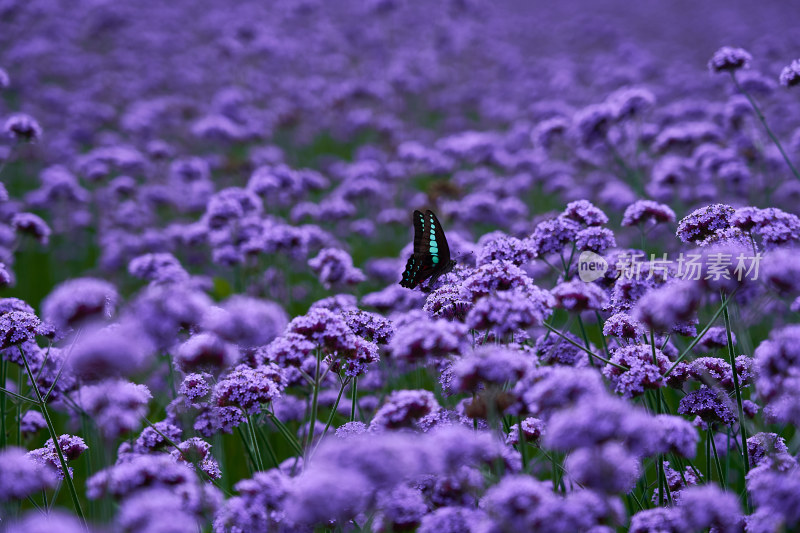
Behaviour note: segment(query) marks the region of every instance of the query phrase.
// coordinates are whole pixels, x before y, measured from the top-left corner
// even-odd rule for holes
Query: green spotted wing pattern
[[[409,288],[414,288],[427,279],[432,277],[436,278],[451,269],[453,265],[450,256],[449,247],[442,227],[434,213],[428,209],[424,214],[416,209],[413,214],[414,235],[413,252],[408,260],[400,285]]]

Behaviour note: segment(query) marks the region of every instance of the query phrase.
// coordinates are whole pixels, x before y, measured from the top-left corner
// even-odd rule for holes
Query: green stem
[[[584,351],[591,356],[607,364],[611,365],[624,371],[630,370],[627,367],[614,363],[609,360],[602,357],[594,353],[590,350],[583,346],[577,343],[549,324],[545,322],[543,325],[549,330],[556,334],[560,337],[581,350]]]
[[[795,177],[800,181],[800,174],[788,157],[782,145],[769,126],[761,110],[753,98],[742,88],[737,79],[734,71],[729,72],[736,87],[746,98],[754,110],[759,120],[764,127],[769,137],[778,149],[787,165]]]
[[[350,422],[355,421],[355,417],[357,405],[357,392],[358,378],[359,377],[355,376],[352,381],[351,392],[351,405]]]
[[[522,459],[523,473],[527,467],[527,449],[526,451],[527,444],[525,440],[524,434],[522,426],[522,417],[518,417],[518,427],[519,435],[518,433],[519,450],[521,454]]]
[[[583,340],[584,340],[585,346],[587,351],[590,351],[590,344],[586,330],[579,312],[577,314],[577,319]],[[589,358],[590,366],[594,367],[594,360]]]
[[[251,474],[257,470],[257,465],[254,454],[241,428],[241,426],[237,426],[237,432],[244,446],[246,452],[248,456],[251,469]]]
[[[295,453],[299,456],[303,456],[303,448],[295,437],[288,429],[283,422],[278,419],[278,418],[271,414],[270,417],[272,422],[275,424],[279,431],[287,441],[292,448]]]
[[[4,448],[6,445],[6,394],[0,394],[0,448]],[[7,382],[7,367],[8,363],[5,358],[0,358],[0,387],[4,388]]]
[[[64,480],[70,493],[76,512],[83,523],[84,528],[88,529],[85,517],[83,513],[78,495],[76,490],[60,445],[56,431],[45,402],[40,392],[33,373],[21,346],[18,346],[27,373],[32,383],[32,387],[38,400],[40,408],[44,417],[64,475]]]
[[[255,432],[253,416],[249,414],[247,425],[254,452],[255,454],[256,464],[259,471],[263,471],[264,467],[260,450],[257,437]]]
[[[274,449],[271,444],[271,443],[267,434],[264,430],[263,426],[256,425],[256,429],[258,430],[258,434],[261,438],[262,442],[264,442],[271,460],[276,468],[280,464]]]
[[[708,430],[708,435],[711,445],[713,453],[716,468],[718,476],[722,486],[726,486],[726,480],[722,469],[721,462],[719,458],[715,441],[713,437],[713,433],[710,426]]]
[[[321,357],[321,351],[317,348],[313,391],[311,408],[311,412],[308,432],[305,439],[305,449],[308,451],[313,440],[315,425],[318,412],[318,400]]]
[[[738,289],[737,287],[728,297],[728,298],[722,301],[720,306],[700,333],[695,337],[667,371],[664,375],[665,379],[689,353],[693,349],[696,344],[700,342],[705,334],[713,325],[716,320],[726,309],[729,303]]]
[[[737,405],[742,446],[742,453],[744,465],[743,476],[745,476],[749,470],[749,461],[747,445],[747,433],[745,424],[742,397],[740,384],[736,364],[730,317],[727,307],[724,308],[724,320],[726,329],[729,360],[731,366]]]
[[[610,357],[610,353],[608,347],[605,335],[603,333],[603,327],[604,323],[600,314],[599,311],[595,310],[596,317],[600,331],[600,335],[603,347],[604,352],[606,357]]]

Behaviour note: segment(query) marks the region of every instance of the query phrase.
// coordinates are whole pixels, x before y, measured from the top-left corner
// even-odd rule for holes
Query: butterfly
[[[428,278],[432,279],[430,286],[435,282],[438,277],[450,271],[455,266],[455,261],[451,260],[449,247],[443,230],[436,216],[432,211],[427,210],[425,214],[415,209],[413,215],[414,235],[413,252],[408,260],[400,285],[404,287],[413,289]]]

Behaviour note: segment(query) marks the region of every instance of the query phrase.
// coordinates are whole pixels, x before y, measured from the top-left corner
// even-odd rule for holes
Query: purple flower
[[[549,419],[543,443],[546,447],[567,451],[587,447],[592,447],[611,441],[622,442],[634,455],[650,455],[668,450],[663,440],[659,422],[642,410],[621,399],[604,394],[590,396],[568,408],[555,412]]]
[[[198,437],[193,437],[183,442],[178,445],[178,449],[173,449],[171,452],[172,457],[179,463],[186,463],[193,467],[197,465],[203,473],[212,479],[219,479],[221,475],[219,464],[210,452],[212,445]]]
[[[466,341],[467,327],[462,324],[441,319],[433,320],[422,319],[412,323],[396,328],[396,332],[389,344],[388,348],[393,358],[409,362],[441,359],[459,352]]]
[[[152,397],[149,389],[145,386],[122,380],[111,379],[92,385],[85,385],[71,395],[76,404],[93,418],[98,427],[108,438],[115,438],[129,431],[136,429],[141,423],[142,417],[146,416],[148,403]]]
[[[656,332],[667,332],[674,331],[680,333],[684,331],[683,325],[687,323],[696,323],[696,311],[700,304],[702,294],[691,282],[679,280],[667,284],[659,288],[650,291],[638,300],[632,314],[637,319]]]
[[[112,316],[116,307],[119,297],[115,287],[106,281],[94,278],[76,278],[64,282],[56,286],[44,300],[42,304],[42,317],[60,332],[67,332],[83,323],[96,319],[107,319]]]
[[[337,294],[332,296],[324,298],[315,302],[310,306],[309,310],[322,309],[326,309],[331,311],[338,312],[357,309],[357,299],[354,295],[346,294]]]
[[[755,349],[754,356],[757,377],[756,386],[760,398],[764,400],[765,406],[770,408],[774,417],[784,422],[797,423],[800,419],[800,386],[797,378],[800,367],[800,326],[789,326],[771,331],[769,339],[764,341]]]
[[[479,386],[502,388],[507,383],[512,384],[526,374],[532,366],[533,358],[524,352],[499,346],[491,346],[487,345],[479,348],[457,360],[452,366],[453,384],[456,390],[464,392],[477,390]]]
[[[698,349],[702,351],[703,350],[709,351],[720,348],[726,347],[728,343],[727,336],[727,330],[723,327],[713,327],[708,329],[706,333],[703,336],[701,341],[697,345]],[[736,338],[735,333],[731,332],[733,343],[736,346]]]
[[[709,69],[713,72],[717,73],[722,72],[734,72],[743,68],[749,68],[752,57],[747,51],[741,48],[735,48],[727,46],[723,46],[715,52],[708,64]]]
[[[528,288],[532,283],[527,274],[519,267],[510,262],[496,261],[482,265],[473,271],[462,283],[462,287],[472,295],[473,300],[496,291],[505,291],[516,288]]]
[[[606,320],[603,326],[603,335],[608,336],[613,336],[624,339],[634,340],[640,338],[645,335],[645,328],[643,324],[627,313],[621,312],[613,315]]]
[[[290,478],[276,469],[265,472],[256,472],[251,479],[245,479],[238,482],[234,488],[240,495],[228,498],[215,516],[214,523],[214,531],[234,531],[243,533],[249,531],[271,531],[279,528],[284,519],[284,501],[288,494],[288,489]]]
[[[432,318],[442,318],[450,320],[455,319],[463,320],[473,304],[472,300],[473,296],[471,292],[459,283],[446,283],[441,286],[430,293],[425,301],[423,308]]]
[[[123,501],[115,518],[115,530],[126,533],[145,531],[151,532],[168,530],[172,533],[193,533],[202,527],[202,522],[187,509],[187,496],[165,488],[157,487],[140,491],[127,498]]]
[[[626,208],[621,223],[622,226],[646,225],[649,221],[653,224],[674,222],[676,218],[674,211],[668,206],[651,200],[638,200]]]
[[[560,253],[568,244],[574,242],[581,228],[578,223],[570,219],[563,217],[558,217],[538,224],[529,238],[530,243],[530,247],[536,257],[544,257],[548,255]]]
[[[356,309],[342,311],[342,314],[347,324],[353,332],[360,337],[378,344],[387,344],[394,334],[394,329],[390,321],[380,315]]]
[[[53,510],[47,513],[43,513],[37,510],[28,512],[22,519],[9,523],[7,527],[4,531],[7,533],[49,533],[55,531],[62,533],[85,533],[92,530],[87,530],[85,525],[76,517],[58,510]]]
[[[13,215],[11,223],[14,229],[20,234],[28,235],[42,245],[46,246],[49,242],[51,232],[50,228],[44,220],[35,214],[26,212]]]
[[[578,137],[579,142],[585,147],[589,147],[603,141],[606,137],[613,123],[615,111],[611,105],[603,103],[604,104],[595,104],[587,106],[577,112],[573,119],[573,127]]]
[[[64,479],[64,474],[58,453],[51,438],[46,441],[45,445],[41,448],[28,452],[29,457],[41,465],[51,469],[57,474],[60,479]],[[69,462],[79,457],[88,447],[81,437],[69,435],[62,435],[58,437],[58,444],[64,457],[65,461]],[[71,478],[73,475],[72,468],[67,467]]]
[[[629,533],[681,533],[688,530],[685,520],[680,510],[673,507],[664,508],[646,509],[639,512],[632,516],[629,531]]]
[[[466,316],[465,323],[470,329],[491,331],[499,338],[536,325],[541,325],[552,313],[555,301],[551,293],[532,285],[526,289],[514,289],[507,291],[500,291],[482,298],[478,300]]]
[[[579,369],[563,366],[545,367],[538,370],[533,377],[533,381],[522,380],[514,390],[521,389],[521,394],[529,412],[535,416],[543,417],[553,411],[568,407],[584,399],[592,399],[606,394],[606,388],[599,373],[590,369]]]
[[[570,202],[562,213],[558,218],[564,218],[575,221],[584,226],[599,226],[608,223],[608,217],[602,211],[587,200],[577,200],[579,201]]]
[[[52,487],[56,484],[56,474],[52,469],[44,467],[38,462],[31,458],[22,448],[8,447],[0,451],[0,501],[6,502],[23,499],[30,495]]]
[[[655,348],[655,362],[653,354],[653,347],[647,344],[620,347],[612,351],[610,361],[615,364],[625,366],[627,371],[607,363],[604,367],[603,374],[615,385],[615,391],[628,399],[643,394],[646,389],[656,389],[663,386],[664,382],[663,374],[668,370],[670,362],[668,358],[659,348]]]
[[[203,332],[192,336],[179,347],[174,357],[174,364],[183,372],[187,374],[202,372],[217,374],[236,363],[239,358],[239,352],[236,346],[227,343],[213,333]]]
[[[568,311],[579,313],[585,311],[594,310],[599,311],[604,307],[608,299],[606,293],[597,285],[576,280],[574,281],[563,282],[556,286],[551,292],[555,299],[555,306],[565,309]]]
[[[419,533],[473,533],[477,531],[477,527],[486,515],[481,510],[464,507],[448,507],[439,508],[421,518],[421,524],[417,531]]]
[[[354,285],[362,282],[367,278],[361,270],[353,266],[352,259],[346,251],[335,248],[325,248],[320,251],[318,255],[308,261],[308,264],[326,289],[330,289],[333,285]]]
[[[432,392],[424,390],[399,390],[391,393],[376,413],[370,425],[371,430],[410,428],[418,427],[420,420],[428,416],[435,414],[441,409]]]
[[[713,204],[694,211],[682,219],[678,224],[677,235],[683,242],[690,242],[701,246],[708,241],[717,237],[718,233],[730,227],[731,223],[731,219],[735,212],[733,208],[724,204]]]
[[[592,226],[581,230],[576,234],[576,249],[580,251],[591,251],[597,253],[601,253],[607,249],[612,248],[616,246],[616,241],[613,232],[606,228]]]
[[[138,278],[157,283],[180,282],[188,280],[189,276],[175,256],[170,253],[163,252],[146,254],[133,258],[128,265],[128,272],[132,275]]]
[[[424,303],[425,297],[424,293],[401,287],[397,283],[393,283],[382,290],[366,294],[361,300],[364,306],[372,307],[382,312],[403,312],[418,308]]]
[[[86,333],[77,338],[72,348],[68,362],[69,367],[76,377],[89,381],[96,381],[111,377],[130,376],[142,368],[145,364],[149,362],[152,355],[152,346],[142,335],[138,328],[127,323],[113,325]]]
[[[477,265],[480,266],[495,261],[507,261],[519,266],[529,263],[536,255],[531,247],[530,241],[518,239],[500,232],[495,232],[482,236],[478,243],[481,247],[477,259]]]
[[[0,315],[0,349],[6,348],[34,340],[36,336],[41,335],[47,332],[38,317],[31,313],[20,311],[11,311]]]
[[[582,350],[558,335],[550,333],[538,337],[534,347],[534,352],[542,364],[565,365],[579,367],[588,366],[588,355]],[[567,331],[564,335],[574,342],[583,345],[583,341]]]
[[[766,255],[761,266],[759,276],[766,282],[767,286],[781,296],[795,297],[800,294],[800,254],[794,249],[779,249],[772,251]]]
[[[0,90],[3,90],[9,88],[11,84],[11,82],[10,78],[8,74],[4,69],[0,68]]]
[[[403,485],[379,495],[377,499],[376,505],[379,510],[381,519],[379,523],[391,531],[400,531],[413,529],[418,526],[428,509],[420,490]]]
[[[269,362],[276,362],[281,368],[292,367],[300,367],[305,360],[311,355],[317,345],[303,335],[296,333],[289,332],[275,339],[271,343],[264,347],[260,348],[256,351],[256,359],[258,363]]]
[[[655,417],[659,427],[662,438],[662,442],[666,451],[677,454],[683,457],[690,459],[695,458],[697,445],[699,441],[699,436],[696,429],[691,423],[680,417],[666,414],[662,414]]]
[[[516,446],[519,442],[519,430],[521,424],[524,441],[532,444],[537,445],[545,431],[545,422],[535,417],[528,417],[521,421],[521,423],[512,426],[506,439],[506,444],[512,445]]]
[[[795,59],[791,63],[791,64],[783,68],[779,77],[780,84],[788,88],[800,85],[800,60]]]
[[[46,427],[46,422],[43,416],[39,411],[33,410],[28,410],[22,417],[20,421],[20,430],[24,435],[26,434],[31,435]]]
[[[132,456],[128,461],[119,463],[98,472],[87,480],[87,497],[91,499],[97,499],[107,495],[117,499],[124,499],[141,490],[156,487],[168,488],[174,491],[186,491],[189,497],[189,487],[198,480],[189,466],[177,462],[168,454],[145,454]]]
[[[677,505],[682,511],[688,530],[696,531],[711,528],[722,533],[733,533],[740,531],[742,515],[738,497],[734,494],[723,490],[713,484],[705,484],[686,488],[681,493],[680,500]]]
[[[136,453],[149,453],[166,447],[169,443],[164,437],[165,436],[173,442],[180,442],[182,434],[182,429],[167,421],[161,421],[154,424],[153,427],[146,427],[137,438],[133,445],[133,451]]]
[[[211,307],[212,303],[209,297],[203,293],[185,284],[152,285],[144,290],[129,309],[132,319],[139,323],[146,334],[160,348],[168,348],[175,344],[178,333],[182,330],[188,330],[199,326],[205,317],[207,310]]]
[[[639,87],[624,87],[615,91],[608,96],[605,100],[613,107],[616,120],[622,120],[640,117],[648,110],[654,106],[656,99],[654,94],[647,89]]]
[[[641,471],[638,459],[630,454],[626,448],[619,443],[609,442],[597,447],[590,447],[580,448],[572,452],[565,461],[565,467],[571,479],[587,488],[610,494],[630,492],[634,487]]]
[[[200,435],[209,438],[220,432],[225,433],[232,433],[233,429],[246,421],[246,416],[241,408],[232,406],[223,407],[207,406],[196,416],[193,427]]]
[[[265,404],[278,397],[286,386],[286,380],[284,372],[275,364],[270,363],[253,368],[243,365],[239,365],[217,382],[213,391],[214,400],[219,407],[235,406],[250,414],[261,413],[261,405]]]
[[[236,343],[243,347],[253,347],[263,345],[271,341],[281,333],[286,326],[287,320],[286,314],[280,306],[275,303],[239,295],[234,295],[223,303],[222,308],[211,308],[204,319],[203,324],[206,328],[215,333],[228,342]]]
[[[798,466],[796,459],[790,455],[787,447],[783,438],[774,433],[766,433],[760,432],[747,439],[748,455],[753,466],[759,466],[763,464],[782,471],[790,470]]]
[[[22,142],[33,142],[39,140],[42,135],[42,129],[38,122],[32,117],[23,113],[17,113],[8,117],[4,123],[2,131],[12,139]]]
[[[731,403],[729,398],[723,394],[707,387],[704,387],[696,391],[691,392],[680,400],[678,412],[688,416],[698,416],[707,423],[720,422],[729,426],[733,424],[737,418],[732,409]]]

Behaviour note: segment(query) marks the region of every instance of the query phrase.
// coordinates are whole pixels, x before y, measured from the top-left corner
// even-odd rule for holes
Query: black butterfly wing
[[[422,253],[412,253],[408,260],[400,285],[409,289],[413,289],[433,274],[435,270],[431,255]]]
[[[442,268],[449,264],[451,257],[448,243],[441,225],[436,216],[432,211],[428,210],[426,214],[431,222],[427,225],[430,226],[431,234],[427,237],[432,247],[434,242],[438,251],[437,254],[439,260],[436,264]]]
[[[400,285],[409,288],[414,288],[428,278],[442,271],[450,265],[450,253],[448,244],[441,225],[433,212],[429,210],[424,215],[419,211],[414,211],[413,220],[415,230],[414,243],[414,250],[407,263]]]

